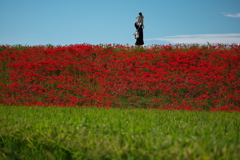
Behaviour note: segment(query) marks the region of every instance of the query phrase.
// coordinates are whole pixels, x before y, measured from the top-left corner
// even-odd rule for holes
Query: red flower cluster
[[[8,105],[35,105],[58,106],[86,106],[109,107],[154,108],[163,109],[190,110],[233,111],[240,111],[240,46],[234,45],[229,46],[220,44],[215,46],[183,45],[167,45],[153,46],[150,48],[134,48],[126,46],[117,45],[113,47],[110,45],[105,46],[81,44],[80,45],[60,46],[54,46],[50,45],[42,46],[0,46],[0,103]]]

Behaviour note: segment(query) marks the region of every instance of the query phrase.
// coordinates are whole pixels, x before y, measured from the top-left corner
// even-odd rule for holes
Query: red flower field
[[[0,46],[0,103],[8,105],[28,105],[82,107],[94,106],[99,107],[138,108],[155,109],[196,110],[225,111],[240,111],[240,46],[234,45],[193,45],[159,45],[148,48],[136,48],[118,45],[98,45],[78,44],[80,45],[58,46],[47,45],[43,46],[12,46],[4,45]]]

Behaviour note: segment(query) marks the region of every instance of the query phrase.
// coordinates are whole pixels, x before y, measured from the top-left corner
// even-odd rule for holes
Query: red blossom
[[[90,106],[126,108],[150,108],[181,110],[199,110],[222,111],[240,111],[240,47],[235,45],[228,46],[219,44],[219,45],[209,47],[194,45],[190,46],[180,45],[153,46],[152,48],[135,48],[118,45],[114,46],[110,45],[105,46],[99,45],[78,44],[80,45],[60,46],[36,46],[28,47],[0,46],[0,103],[10,105],[30,105],[53,106],[81,106],[86,107]]]

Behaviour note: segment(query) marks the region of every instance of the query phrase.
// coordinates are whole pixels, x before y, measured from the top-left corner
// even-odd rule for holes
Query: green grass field
[[[233,112],[210,112],[204,111],[200,112],[188,111],[170,111],[135,109],[77,108],[32,107],[17,107],[0,105],[0,159],[27,159],[31,160],[50,159],[54,159],[58,160],[65,159],[135,159],[139,160],[158,159],[175,160],[179,159],[214,160],[240,160],[240,117],[239,113]]]

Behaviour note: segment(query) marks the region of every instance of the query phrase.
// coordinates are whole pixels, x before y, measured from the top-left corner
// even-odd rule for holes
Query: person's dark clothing
[[[138,30],[139,34],[139,36],[136,40],[135,46],[136,45],[143,45],[144,44],[143,37],[143,25],[141,24],[142,25],[138,25],[136,22],[135,25],[136,30]]]

